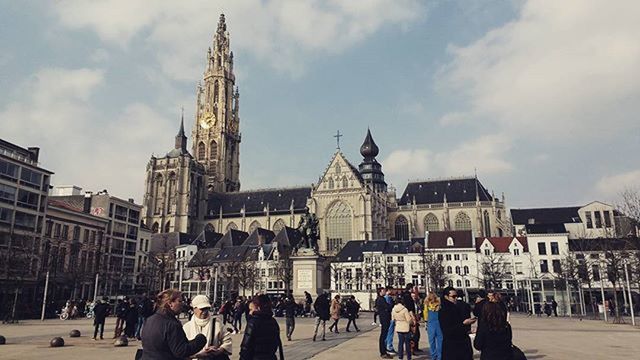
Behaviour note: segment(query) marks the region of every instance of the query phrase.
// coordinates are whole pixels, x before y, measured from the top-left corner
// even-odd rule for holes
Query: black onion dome
[[[372,137],[370,130],[368,128],[366,137],[362,145],[361,144],[360,152],[363,157],[368,158],[376,157],[379,153],[379,149],[377,145],[375,143]]]

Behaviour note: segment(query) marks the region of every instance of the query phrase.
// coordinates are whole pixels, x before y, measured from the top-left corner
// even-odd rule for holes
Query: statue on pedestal
[[[308,208],[307,208],[301,218],[298,225],[297,229],[302,236],[302,240],[299,242],[295,248],[295,252],[297,253],[299,249],[307,249],[311,250],[314,254],[318,254],[318,246],[317,242],[319,237],[319,223],[318,219],[315,214],[310,214]]]

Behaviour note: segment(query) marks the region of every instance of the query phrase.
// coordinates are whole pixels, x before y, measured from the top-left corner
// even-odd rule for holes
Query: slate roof
[[[277,233],[275,237],[272,241],[282,245],[291,247],[292,248],[296,246],[302,239],[302,234],[296,229],[289,227],[285,226]]]
[[[567,233],[567,231],[564,223],[551,223],[547,224],[526,224],[525,229],[527,234],[556,234]]]
[[[404,240],[406,241],[389,241],[387,242],[385,250],[384,249],[384,254],[405,254],[409,253],[411,249],[412,241]]]
[[[248,238],[249,234],[243,231],[231,229],[216,243],[215,247],[218,248],[237,246],[242,245],[247,238]]]
[[[560,223],[564,224],[569,223],[580,223],[581,221],[577,211],[582,207],[578,206],[571,207],[541,208],[517,209],[511,209],[511,216],[514,225],[523,225],[528,224],[530,219],[533,219],[533,224],[556,224]]]
[[[186,267],[204,267],[213,265],[214,263],[215,256],[219,253],[221,249],[215,248],[204,248],[198,250],[188,263]]]
[[[433,231],[429,233],[427,248],[432,249],[457,248],[474,248],[472,231],[468,230],[461,230],[459,231]],[[454,241],[454,246],[447,246],[447,240],[450,236]]]
[[[481,246],[485,239],[489,241],[494,247],[494,252],[501,253],[509,253],[509,247],[513,241],[514,237],[485,237],[487,238],[477,238],[476,241],[477,251],[479,252]],[[516,237],[514,238],[524,247],[524,252],[528,252],[528,243],[526,237]]]
[[[445,194],[446,194],[447,202],[451,203],[456,202],[476,202],[476,184],[480,201],[492,201],[493,199],[487,189],[475,178],[461,178],[455,179],[433,180],[417,182],[410,182],[406,187],[401,197],[397,202],[401,205],[405,205],[413,202],[414,197],[417,204],[430,204],[443,203]]]
[[[256,228],[245,240],[242,245],[251,246],[258,246],[260,242],[260,236],[263,240],[262,243],[265,244],[271,243],[274,238],[275,238],[275,234],[271,231],[267,229],[261,228]]]
[[[48,203],[53,205],[63,207],[75,211],[83,211],[84,207],[84,195],[68,195],[64,196],[49,196],[47,199]]]
[[[311,194],[311,187],[295,187],[297,188],[266,189],[228,193],[213,193],[209,195],[207,215],[208,218],[218,218],[221,207],[223,217],[237,217],[240,213],[244,206],[246,216],[259,215],[264,215],[264,210],[268,205],[270,214],[274,215],[290,213],[290,208],[293,201],[294,213],[300,213],[305,211],[307,200]]]
[[[569,239],[569,250],[573,252],[595,251],[628,250],[640,250],[640,238],[634,237],[629,238],[606,238],[584,239]]]
[[[259,247],[243,246],[235,246],[225,247],[220,250],[213,258],[213,262],[236,262],[255,261],[258,259],[258,255]]]
[[[363,262],[363,249],[365,244],[365,240],[355,240],[353,241],[348,241],[342,248],[339,253],[335,256],[334,261],[337,262]]]
[[[224,235],[216,232],[203,230],[193,241],[192,244],[198,246],[198,248],[213,248],[217,243]]]

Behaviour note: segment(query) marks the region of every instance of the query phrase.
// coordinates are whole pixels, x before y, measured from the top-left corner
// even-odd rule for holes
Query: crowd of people
[[[445,288],[440,296],[432,292],[422,299],[413,284],[408,284],[405,289],[398,291],[392,287],[378,288],[378,296],[375,303],[376,317],[380,322],[379,353],[381,358],[393,358],[397,353],[398,359],[411,359],[413,355],[420,353],[421,323],[424,322],[428,340],[431,360],[473,360],[473,347],[481,352],[480,360],[519,360],[524,358],[524,354],[512,344],[512,331],[508,320],[509,316],[508,306],[497,292],[489,291],[480,291],[473,307],[465,301],[461,301],[461,297],[457,290],[451,287]],[[472,333],[472,326],[477,323],[476,331]],[[394,347],[394,337],[397,337],[397,347]]]

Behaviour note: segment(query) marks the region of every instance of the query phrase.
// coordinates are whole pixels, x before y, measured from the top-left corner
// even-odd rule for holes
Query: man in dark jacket
[[[282,360],[282,348],[279,325],[273,316],[272,306],[269,298],[265,295],[257,295],[249,306],[251,307],[249,320],[246,325],[239,355],[240,360],[276,360],[276,351],[280,350],[280,356]]]
[[[378,288],[378,296],[375,302],[375,308],[380,320],[381,328],[381,332],[379,338],[379,352],[381,358],[391,359],[393,357],[387,353],[386,340],[388,334],[391,321],[391,306],[384,297],[386,294],[386,288]]]
[[[103,340],[104,327],[105,323],[107,317],[109,312],[108,299],[107,297],[103,297],[102,301],[98,300],[98,302],[94,308],[94,333],[93,340],[95,340],[98,334],[98,330],[100,327],[100,339]]]
[[[439,320],[443,336],[442,355],[442,359],[451,360],[471,360],[473,357],[473,352],[468,334],[465,325],[469,325],[474,323],[476,319],[463,319],[456,304],[457,300],[457,291],[451,287],[444,288],[441,304],[441,308],[439,314]]]
[[[346,309],[348,321],[346,328],[346,332],[350,332],[350,326],[352,323],[355,328],[356,332],[360,331],[357,326],[356,321],[360,307],[360,304],[356,301],[355,296],[352,295],[347,301],[346,305]]]
[[[325,293],[318,296],[314,304],[314,308],[317,317],[316,320],[313,338],[313,341],[317,341],[316,340],[318,328],[322,322],[322,341],[327,340],[325,339],[326,329],[326,323],[330,318],[330,310],[329,312],[330,305],[329,301],[328,294]]]
[[[114,339],[120,337],[122,334],[126,320],[126,315],[128,308],[128,300],[125,298],[124,300],[120,299],[118,301],[115,310],[116,321],[116,325],[114,333]]]
[[[466,302],[462,296],[460,297],[459,297],[456,303],[456,307],[457,307],[463,320],[469,319],[472,317],[471,314],[472,313],[471,306]],[[471,333],[471,324],[465,325],[468,334]]]
[[[284,307],[286,326],[286,332],[287,340],[291,342],[291,337],[295,328],[295,316],[297,305],[291,295],[286,298],[284,303]]]

